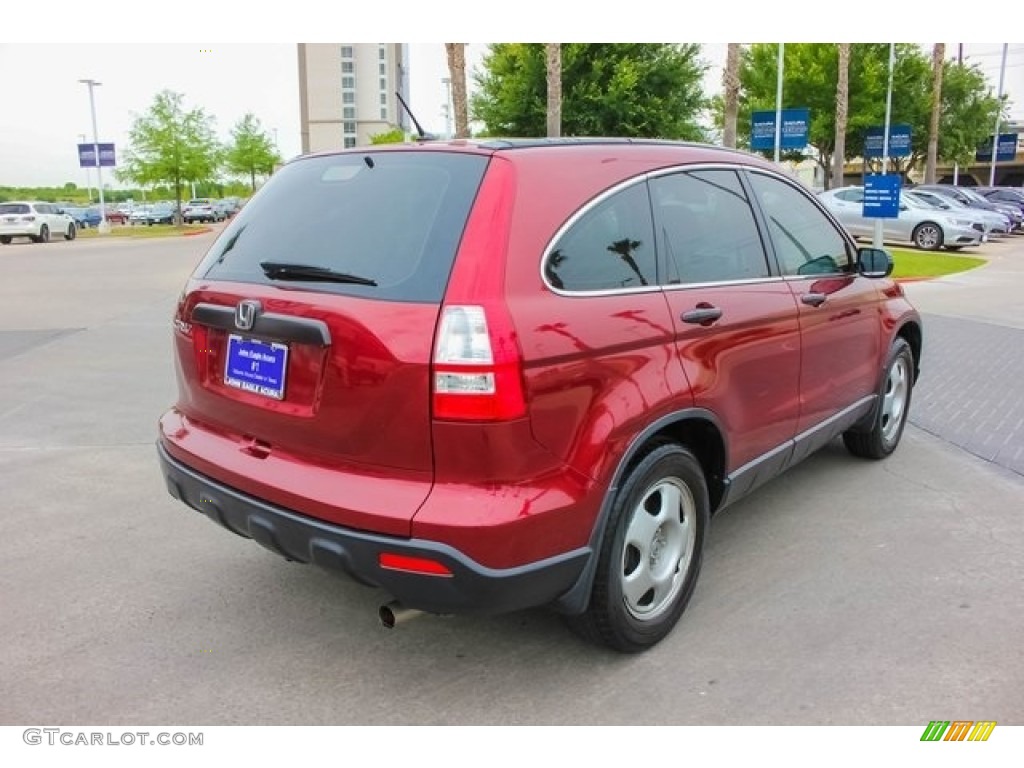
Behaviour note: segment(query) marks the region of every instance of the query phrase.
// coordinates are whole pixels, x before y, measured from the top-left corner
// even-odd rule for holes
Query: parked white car
[[[57,204],[29,201],[0,202],[0,243],[7,245],[16,237],[26,237],[37,243],[48,242],[52,236],[62,236],[67,240],[74,240],[77,234],[77,227],[73,217],[65,213]]]
[[[958,250],[966,246],[978,245],[982,240],[984,234],[980,227],[976,227],[974,218],[954,212],[934,208],[904,192],[900,195],[899,217],[883,219],[883,238],[887,241],[911,242],[922,250],[936,250],[940,248]],[[852,186],[821,192],[819,197],[823,203],[854,237],[868,238],[873,236],[876,219],[863,217],[864,187]]]

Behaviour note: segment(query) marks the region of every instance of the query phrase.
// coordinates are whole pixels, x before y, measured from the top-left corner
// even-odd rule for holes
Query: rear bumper
[[[158,441],[157,450],[168,493],[225,528],[245,538],[249,538],[289,560],[311,563],[345,574],[363,584],[379,587],[408,607],[439,614],[496,614],[549,604],[568,590],[578,579],[591,552],[585,547],[565,554],[512,568],[494,569],[479,564],[455,548],[438,542],[373,534],[326,523],[265,502],[199,474],[172,457]],[[438,576],[381,568],[379,558],[382,553],[429,559],[445,565],[452,575]]]

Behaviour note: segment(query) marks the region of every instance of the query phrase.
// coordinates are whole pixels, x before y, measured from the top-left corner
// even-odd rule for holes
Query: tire
[[[942,247],[943,239],[943,232],[940,226],[932,222],[923,222],[916,227],[911,235],[914,243],[920,250],[933,251]]]
[[[875,411],[869,428],[853,428],[843,434],[844,445],[855,456],[877,460],[887,457],[896,449],[903,433],[910,406],[914,383],[914,361],[910,346],[903,338],[897,338],[890,349]]]
[[[601,643],[623,653],[639,652],[652,647],[669,634],[681,616],[695,588],[701,564],[704,540],[709,518],[709,502],[705,478],[698,460],[687,450],[674,442],[657,445],[633,466],[614,499],[595,574],[589,605],[583,614],[566,618],[571,628],[590,642]]]
[[[4,235],[6,236],[0,236],[0,244],[6,245],[10,244],[12,240],[12,236],[8,236]]]
[[[47,225],[43,224],[40,230],[40,234],[34,238],[33,238],[36,243],[47,243],[49,240],[49,229]]]
[[[67,231],[64,235],[64,239],[68,241],[72,241],[76,238],[77,230],[75,224],[69,224]]]

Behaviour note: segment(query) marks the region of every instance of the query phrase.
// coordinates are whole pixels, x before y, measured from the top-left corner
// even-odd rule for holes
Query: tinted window
[[[196,273],[212,278],[283,285],[383,299],[437,302],[441,299],[460,238],[488,161],[484,156],[457,153],[392,151],[358,153],[301,159],[283,167],[239,213],[210,250]],[[260,262],[289,262],[323,267],[375,280],[376,286],[334,283],[272,282],[265,277]]]
[[[0,215],[5,214],[26,214],[30,213],[30,209],[28,205],[15,203],[7,203],[5,204],[0,204]]]
[[[550,251],[544,266],[545,275],[553,287],[573,291],[609,290],[657,285],[654,241],[649,199],[646,184],[638,183],[612,195],[590,209],[561,236]]]
[[[838,191],[835,193],[835,197],[841,200],[851,202],[863,202],[863,189],[847,189]]]
[[[660,250],[665,254],[668,272],[666,283],[686,283],[725,281],[759,278],[769,276],[769,268],[752,210],[737,176],[734,171],[716,170],[673,174],[653,179],[650,184]]]
[[[851,270],[852,262],[846,240],[826,216],[806,194],[787,182],[757,173],[750,173],[751,183],[768,223],[769,233],[783,273],[789,275],[823,274]]]

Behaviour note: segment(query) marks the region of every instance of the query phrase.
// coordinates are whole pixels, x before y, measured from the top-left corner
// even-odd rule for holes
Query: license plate
[[[224,381],[227,385],[281,401],[284,395],[288,350],[287,346],[280,343],[266,342],[231,334],[228,338],[228,343]]]

